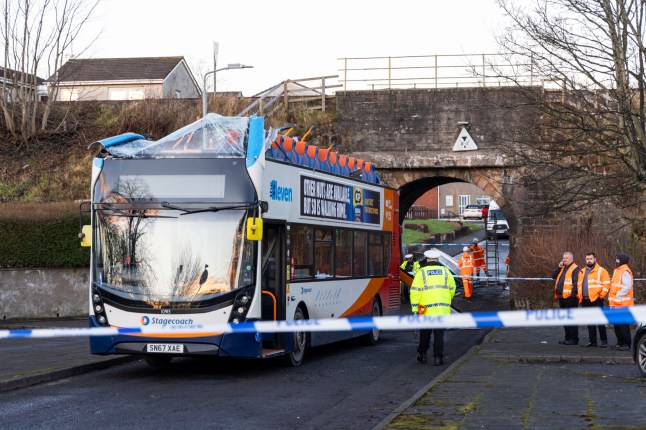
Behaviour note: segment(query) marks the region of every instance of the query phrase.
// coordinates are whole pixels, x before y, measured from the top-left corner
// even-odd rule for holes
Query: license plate
[[[184,353],[184,345],[180,344],[147,344],[146,352],[153,353]]]

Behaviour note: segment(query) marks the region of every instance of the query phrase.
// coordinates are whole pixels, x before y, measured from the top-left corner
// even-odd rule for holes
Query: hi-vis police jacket
[[[420,263],[418,261],[414,261],[411,265],[406,259],[401,265],[400,268],[405,271],[408,272],[412,272],[413,276],[418,271],[420,267]],[[411,267],[409,268],[409,264]],[[410,270],[406,270],[409,269],[411,269]]]
[[[445,315],[451,312],[450,306],[455,293],[455,281],[452,275],[448,269],[438,263],[434,263],[421,268],[416,274],[410,289],[410,300],[413,314],[418,314],[418,310],[422,306],[426,307],[423,315]]]

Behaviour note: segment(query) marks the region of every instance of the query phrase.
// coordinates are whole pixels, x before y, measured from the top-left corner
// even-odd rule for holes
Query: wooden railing
[[[270,116],[275,112],[282,108],[284,111],[288,111],[290,101],[309,102],[320,101],[320,104],[315,104],[309,109],[319,109],[326,112],[326,98],[334,95],[329,91],[334,88],[342,87],[342,85],[337,83],[338,75],[332,75],[330,76],[324,76],[284,81],[268,89],[256,96],[258,98],[250,105],[237,115],[241,116],[255,114],[261,116],[265,115]],[[313,84],[308,84],[313,81]]]

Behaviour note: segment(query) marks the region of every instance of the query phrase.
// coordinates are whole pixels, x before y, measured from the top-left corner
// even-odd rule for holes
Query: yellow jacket
[[[450,306],[455,293],[456,286],[455,281],[450,271],[445,267],[438,263],[434,263],[421,268],[416,274],[410,289],[410,300],[413,314],[422,315],[445,315],[450,314],[451,310]]]

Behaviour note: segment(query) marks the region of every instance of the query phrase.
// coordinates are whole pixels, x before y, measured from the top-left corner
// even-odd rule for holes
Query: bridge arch
[[[509,181],[510,175],[507,168],[480,168],[476,169],[463,167],[451,168],[430,169],[426,168],[410,170],[398,169],[382,169],[379,173],[382,181],[399,190],[400,195],[399,202],[399,222],[402,224],[408,211],[417,199],[429,190],[444,184],[459,182],[471,183],[476,186],[498,203],[505,214],[511,216],[507,195],[504,185],[505,181]]]

